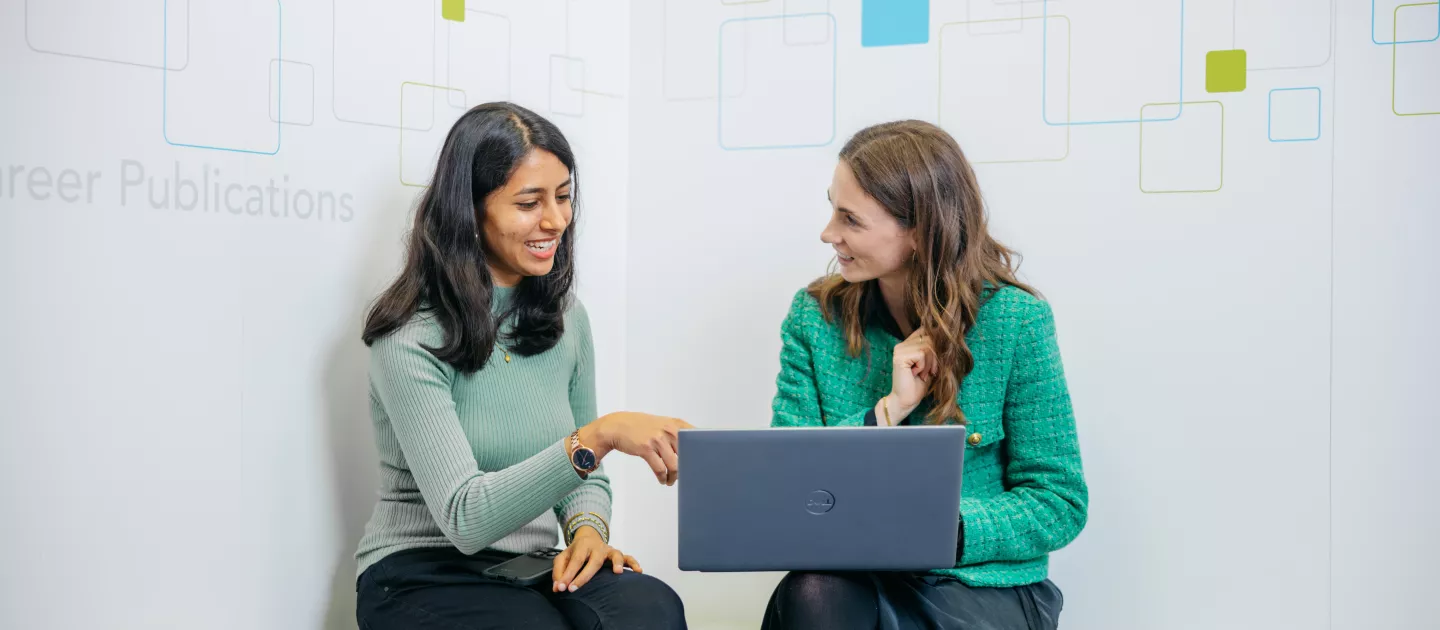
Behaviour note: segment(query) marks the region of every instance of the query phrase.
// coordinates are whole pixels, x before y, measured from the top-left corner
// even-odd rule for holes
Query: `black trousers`
[[[762,630],[791,630],[821,628],[829,630],[913,630],[1056,630],[1064,598],[1057,587],[1048,580],[1036,584],[1007,588],[970,587],[955,579],[937,576],[896,573],[823,573],[795,572],[787,575],[772,594],[762,625]]]
[[[529,589],[486,578],[480,572],[514,556],[486,550],[470,557],[453,548],[403,551],[390,555],[368,568],[357,581],[357,620],[361,630],[480,630],[521,628],[539,630],[651,629],[670,630],[686,628],[682,603],[673,590],[654,577],[629,571],[616,576],[608,564],[575,593],[551,593],[549,580]]]

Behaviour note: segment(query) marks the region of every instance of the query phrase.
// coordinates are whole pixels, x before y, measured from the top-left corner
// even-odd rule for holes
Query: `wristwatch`
[[[571,434],[569,439],[570,451],[570,462],[578,474],[583,478],[597,469],[599,463],[595,452],[581,443],[579,439],[579,429]]]

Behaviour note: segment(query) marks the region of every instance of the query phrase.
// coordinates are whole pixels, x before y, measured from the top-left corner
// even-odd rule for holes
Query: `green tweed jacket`
[[[959,523],[963,543],[955,567],[934,572],[952,576],[971,586],[1015,586],[1044,581],[1048,572],[1048,554],[1073,541],[1086,523],[1088,498],[1070,399],[1063,372],[1051,309],[1046,302],[1018,288],[1008,286],[990,292],[965,340],[975,358],[975,368],[961,383],[958,403],[966,417],[968,430]],[[796,294],[782,328],[781,370],[773,403],[772,427],[862,426],[868,413],[891,388],[891,353],[899,341],[894,326],[879,325],[877,317],[867,317],[865,331],[871,349],[859,357],[849,356],[842,328],[826,321],[817,300],[802,289]],[[911,415],[919,423],[926,406]]]

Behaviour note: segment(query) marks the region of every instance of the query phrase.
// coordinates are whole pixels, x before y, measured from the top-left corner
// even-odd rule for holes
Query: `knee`
[[[686,627],[683,604],[678,594],[662,580],[646,574],[628,572],[621,575],[619,594],[627,604],[641,610],[645,619],[645,627],[673,629]]]
[[[825,573],[794,572],[787,575],[776,589],[781,600],[793,608],[806,608],[813,607],[828,608],[830,604],[837,601],[853,601],[859,589],[853,579],[840,575]]]

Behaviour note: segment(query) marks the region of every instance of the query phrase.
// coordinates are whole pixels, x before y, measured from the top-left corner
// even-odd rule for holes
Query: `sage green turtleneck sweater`
[[[359,573],[391,553],[412,548],[456,547],[467,555],[487,548],[520,554],[557,545],[560,524],[576,513],[594,512],[610,520],[611,489],[603,468],[582,480],[570,464],[563,442],[570,433],[596,417],[593,346],[588,316],[578,299],[565,315],[565,333],[554,348],[529,358],[509,353],[498,343],[487,365],[475,374],[461,374],[424,348],[443,345],[443,328],[423,312],[397,331],[373,343],[370,352],[370,402],[381,473],[379,499],[356,551]],[[491,310],[498,315],[513,297],[513,289],[497,287]]]

